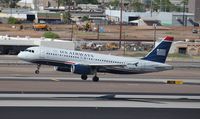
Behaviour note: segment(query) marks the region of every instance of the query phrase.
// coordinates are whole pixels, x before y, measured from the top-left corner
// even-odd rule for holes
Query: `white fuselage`
[[[23,60],[34,63],[38,63],[56,66],[67,65],[75,65],[77,64],[97,66],[104,67],[106,73],[107,70],[110,73],[114,72],[117,73],[117,72],[126,74],[127,73],[139,73],[156,72],[161,71],[168,70],[172,69],[172,66],[167,64],[159,63],[135,58],[118,56],[108,55],[93,53],[79,51],[60,49],[44,47],[32,47],[27,49],[31,51],[23,51],[19,53],[18,57],[22,59]]]

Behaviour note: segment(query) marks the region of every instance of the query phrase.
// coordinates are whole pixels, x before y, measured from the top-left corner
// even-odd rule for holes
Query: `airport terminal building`
[[[21,50],[24,50],[29,47],[36,46],[40,46],[49,47],[65,49],[71,49],[71,50],[75,49],[75,43],[72,41],[66,41],[55,39],[39,38],[22,37],[14,37],[4,36],[0,36],[0,54],[7,54],[14,55],[18,54]]]

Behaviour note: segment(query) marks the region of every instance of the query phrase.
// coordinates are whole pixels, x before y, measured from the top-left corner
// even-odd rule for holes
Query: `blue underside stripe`
[[[97,68],[98,70],[96,71],[101,72],[107,73],[120,74],[137,74],[143,73],[145,72],[141,72],[132,70],[127,70],[127,71],[123,69],[124,70],[120,70],[118,67],[117,69],[113,68],[106,69],[105,67],[99,67]],[[64,67],[68,67],[70,69],[71,67],[72,66],[68,64],[64,64],[64,62],[57,61],[53,60],[43,59],[38,59],[40,60],[35,60],[31,62],[33,63],[45,65],[57,66]]]

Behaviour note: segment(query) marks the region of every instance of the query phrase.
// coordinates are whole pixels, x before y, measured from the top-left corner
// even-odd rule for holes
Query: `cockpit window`
[[[26,49],[25,52],[35,53],[34,52],[34,50],[32,50]]]

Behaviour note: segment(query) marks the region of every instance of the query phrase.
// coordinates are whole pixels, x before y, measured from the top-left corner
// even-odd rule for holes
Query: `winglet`
[[[174,39],[175,38],[171,36],[167,36],[163,39],[166,41],[173,41]]]

